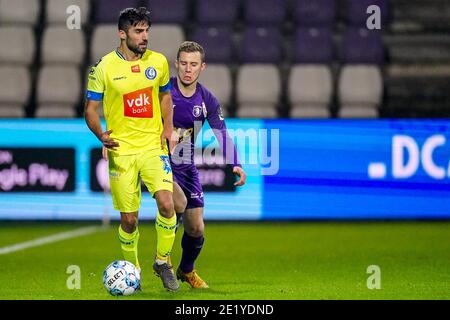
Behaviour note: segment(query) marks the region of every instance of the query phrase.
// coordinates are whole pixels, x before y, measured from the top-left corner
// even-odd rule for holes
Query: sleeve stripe
[[[170,79],[169,82],[164,86],[160,86],[159,88],[160,92],[166,92],[170,90],[172,87]]]
[[[103,93],[93,92],[95,91],[90,91],[88,90],[86,94],[86,97],[88,100],[101,101],[103,97]]]

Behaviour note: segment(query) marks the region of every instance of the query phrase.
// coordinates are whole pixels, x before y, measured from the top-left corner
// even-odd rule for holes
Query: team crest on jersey
[[[193,109],[193,114],[195,117],[199,117],[200,116],[202,111],[202,107],[200,106],[194,106]]]
[[[169,157],[167,156],[160,156],[160,158],[163,163],[163,170],[166,171],[167,174],[173,171],[172,170],[172,169],[170,165]]]
[[[150,67],[145,70],[145,76],[150,80],[154,80],[156,78],[157,74],[156,70],[154,69],[156,68]]]

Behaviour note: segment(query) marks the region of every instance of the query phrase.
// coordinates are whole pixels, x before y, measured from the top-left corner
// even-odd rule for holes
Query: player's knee
[[[164,217],[167,218],[171,218],[174,214],[174,207],[173,200],[171,199],[166,199],[168,200],[159,201],[158,206],[159,213]]]
[[[132,214],[125,214],[121,216],[121,225],[123,230],[128,233],[131,233],[135,231],[137,226],[137,219],[136,215]]]
[[[185,232],[190,236],[196,238],[203,236],[204,232],[204,225],[203,223],[199,223],[188,227],[185,226]]]

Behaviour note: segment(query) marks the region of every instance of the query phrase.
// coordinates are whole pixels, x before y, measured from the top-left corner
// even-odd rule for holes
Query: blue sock
[[[191,272],[194,268],[194,263],[200,253],[204,243],[204,236],[198,237],[197,238],[189,236],[185,231],[182,240],[182,249],[183,249],[181,262],[180,263],[180,269],[185,273]]]

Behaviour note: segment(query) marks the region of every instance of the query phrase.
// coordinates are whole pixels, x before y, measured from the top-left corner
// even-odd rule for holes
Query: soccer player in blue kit
[[[198,126],[202,126],[206,120],[213,130],[221,148],[224,158],[233,164],[233,172],[240,178],[234,185],[239,186],[245,185],[246,175],[238,160],[236,149],[227,131],[221,107],[214,95],[198,82],[200,74],[206,68],[204,48],[196,42],[187,41],[182,43],[179,48],[175,64],[177,71],[177,77],[171,78],[171,91],[174,108],[173,122],[175,130],[179,136],[179,143],[171,153],[171,165],[173,170],[174,184],[174,196],[175,208],[180,207],[180,193],[177,184],[181,187],[187,201],[185,212],[177,212],[177,216],[182,216],[184,231],[181,242],[182,248],[182,258],[176,273],[179,280],[186,282],[193,288],[208,288],[206,282],[199,277],[194,268],[195,261],[199,255],[204,243],[204,201],[203,192],[199,177],[199,173],[194,162],[194,147]],[[231,155],[229,150],[234,151]]]

